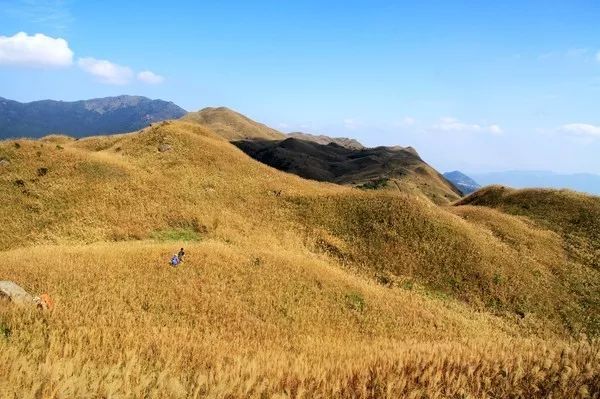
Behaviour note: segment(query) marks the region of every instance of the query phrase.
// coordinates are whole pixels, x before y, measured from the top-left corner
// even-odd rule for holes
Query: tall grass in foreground
[[[532,397],[577,398],[598,397],[600,390],[600,345],[596,342],[573,342],[557,339],[520,338],[516,329],[502,320],[473,312],[459,303],[428,299],[404,289],[382,287],[325,263],[323,259],[299,253],[233,246],[218,242],[187,243],[188,258],[181,268],[168,267],[166,261],[174,244],[141,242],[71,247],[35,247],[4,252],[2,278],[8,275],[34,292],[51,290],[58,305],[54,313],[44,314],[0,304],[0,397],[5,398],[289,398],[479,398]],[[360,298],[361,307],[354,306],[347,298]]]

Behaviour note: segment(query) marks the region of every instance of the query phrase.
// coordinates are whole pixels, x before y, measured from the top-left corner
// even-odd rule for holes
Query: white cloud
[[[88,73],[98,78],[103,83],[117,85],[124,85],[130,83],[133,76],[133,72],[129,67],[118,65],[106,60],[100,60],[90,57],[85,58],[79,58],[78,63],[79,67]]]
[[[494,134],[502,134],[503,132],[502,128],[496,124],[489,125],[471,124],[462,122],[456,118],[450,117],[445,117],[440,119],[440,122],[434,125],[433,124],[433,129],[437,130],[453,132],[484,132]]]
[[[579,136],[600,137],[600,126],[590,125],[592,124],[578,123],[574,123],[570,124],[566,124],[557,129],[563,132]]]
[[[596,59],[599,63],[600,61],[600,51],[598,51],[596,55]]]
[[[164,81],[164,77],[160,75],[156,74],[151,71],[147,70],[143,71],[142,71],[137,74],[137,78],[138,80],[148,84],[159,84],[163,82]]]
[[[28,66],[29,67],[62,67],[71,66],[73,59],[73,52],[69,47],[67,41],[61,38],[53,38],[40,33],[30,36],[24,32],[20,32],[11,37],[0,36],[0,64]]]
[[[495,124],[488,126],[488,129],[490,133],[495,134],[502,134],[503,132],[503,131],[499,125]]]

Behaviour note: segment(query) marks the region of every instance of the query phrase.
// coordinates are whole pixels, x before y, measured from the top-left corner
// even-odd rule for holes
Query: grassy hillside
[[[382,147],[355,149],[333,144],[326,145],[295,138],[288,138],[284,140],[243,140],[234,142],[238,147],[257,160],[281,170],[299,175],[305,178],[321,181],[326,181],[355,186],[364,189],[386,189],[392,191],[406,193],[425,198],[439,204],[447,204],[458,199],[461,194],[452,184],[419,157],[414,149],[398,147]]]
[[[256,139],[264,139],[271,140],[282,139],[286,136],[282,133],[263,124],[254,121],[239,113],[225,107],[213,108],[209,107],[196,112],[190,112],[181,119],[190,122],[197,123],[211,129],[216,133],[227,140]]]
[[[513,215],[524,216],[534,221],[542,227],[554,231],[562,236],[566,242],[569,253],[578,261],[600,271],[600,197],[588,195],[567,190],[536,189],[516,190],[500,186],[490,186],[462,200],[458,205],[475,205],[491,207]]]
[[[177,121],[161,123],[132,134],[71,140],[64,137],[0,142],[0,241],[1,255],[0,278],[17,282],[32,293],[49,292],[56,302],[56,310],[45,314],[0,303],[0,363],[1,397],[35,398],[100,397],[324,397],[366,398],[395,397],[588,397],[600,391],[600,347],[592,338],[598,334],[598,271],[566,250],[567,238],[549,226],[483,206],[436,207],[431,201],[412,195],[370,191],[301,179],[254,161],[222,137],[199,124]],[[180,268],[168,267],[167,259],[183,245],[188,257]]]

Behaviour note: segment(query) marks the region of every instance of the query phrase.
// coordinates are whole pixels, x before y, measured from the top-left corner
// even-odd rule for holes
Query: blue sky
[[[189,111],[222,104],[281,130],[356,137],[368,145],[413,145],[429,163],[441,170],[488,171],[518,169],[600,173],[600,23],[600,1],[516,1],[494,2],[422,1],[413,3],[396,1],[314,1],[128,2],[116,1],[0,0],[0,96],[21,101],[51,99],[72,100],[121,94],[137,94],[174,101]]]

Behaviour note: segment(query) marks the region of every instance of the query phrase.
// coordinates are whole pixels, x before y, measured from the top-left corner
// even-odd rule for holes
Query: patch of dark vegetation
[[[367,190],[376,190],[384,188],[388,186],[389,179],[387,178],[378,178],[357,186],[357,188]]]
[[[65,149],[64,148],[63,146],[57,144],[56,147],[56,149],[61,150]]]
[[[86,174],[89,177],[101,179],[120,178],[127,176],[127,172],[123,169],[115,165],[94,161],[83,161],[76,166],[79,170]]]
[[[385,274],[377,274],[375,277],[377,283],[381,285],[389,288],[393,286],[393,281],[391,277]]]
[[[153,239],[160,241],[200,241],[204,235],[208,234],[208,227],[201,223],[198,219],[194,218],[189,219],[185,218],[173,218],[168,221],[168,228],[155,231],[149,236]]]
[[[315,241],[316,247],[322,252],[328,255],[338,259],[340,262],[345,263],[349,260],[349,255],[344,251],[340,247],[324,237],[318,237]]]
[[[20,187],[25,187],[25,183],[26,184],[24,180],[22,179],[18,179],[13,182],[15,186]]]
[[[366,305],[366,301],[365,300],[361,294],[357,292],[350,292],[345,295],[346,305],[349,309],[356,311],[361,312],[365,309]]]
[[[497,285],[502,283],[503,281],[503,279],[501,275],[497,273],[495,273],[493,277],[493,283]]]
[[[47,175],[48,171],[48,168],[44,167],[41,167],[37,169],[37,175],[40,177]]]
[[[186,228],[174,228],[172,229],[168,229],[160,230],[156,231],[151,234],[151,238],[160,241],[198,241],[201,239],[201,235],[197,232],[192,229]]]
[[[4,322],[2,321],[0,321],[0,336],[7,340],[11,337],[12,333],[12,330],[10,326]]]
[[[200,222],[196,217],[188,219],[189,218],[173,218],[169,219],[168,224],[170,228],[178,229],[189,230],[199,234],[208,234],[208,227]]]
[[[16,149],[20,149],[21,148],[21,144],[17,142],[16,143],[15,141],[14,146]]]

